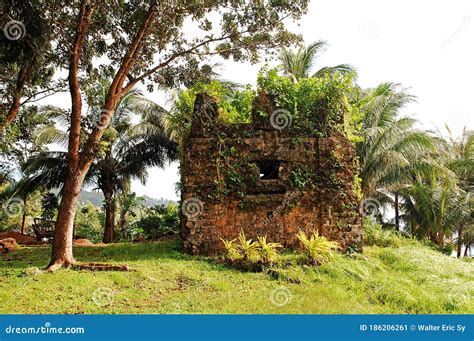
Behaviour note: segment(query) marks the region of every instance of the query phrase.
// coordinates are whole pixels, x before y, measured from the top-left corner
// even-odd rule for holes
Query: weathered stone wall
[[[289,127],[282,129],[275,129],[259,116],[254,115],[253,124],[241,125],[222,125],[217,121],[218,110],[209,97],[202,95],[197,98],[192,129],[185,146],[182,174],[183,241],[185,249],[192,254],[214,254],[223,251],[222,239],[234,239],[242,229],[249,238],[266,235],[269,241],[278,242],[287,247],[293,247],[296,242],[295,235],[300,229],[309,233],[314,229],[330,239],[339,241],[343,249],[350,247],[361,249],[362,237],[362,226],[358,202],[353,186],[357,167],[354,148],[341,133],[329,137],[303,136]]]

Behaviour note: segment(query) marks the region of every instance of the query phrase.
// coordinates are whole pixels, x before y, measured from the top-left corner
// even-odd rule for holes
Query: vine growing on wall
[[[360,119],[359,115],[351,110],[347,97],[353,86],[353,76],[349,74],[344,76],[338,74],[315,78],[302,78],[296,83],[287,77],[280,76],[276,69],[263,68],[258,75],[258,90],[275,98],[277,108],[287,111],[292,117],[292,127],[303,134],[308,134],[322,137],[332,135],[336,130],[351,136],[355,130]],[[261,115],[269,115],[262,111]]]
[[[252,115],[256,114],[268,120],[272,112],[258,111],[260,106],[256,106],[257,96],[268,96],[271,106],[287,111],[292,116],[292,124],[290,128],[294,133],[291,143],[295,145],[302,143],[301,137],[330,137],[337,131],[351,139],[357,129],[360,119],[358,112],[350,107],[348,96],[353,88],[352,75],[334,75],[316,78],[303,78],[295,83],[289,78],[279,75],[276,69],[263,68],[258,75],[256,89],[249,86],[237,88],[232,84],[215,80],[208,83],[198,83],[188,89],[181,91],[175,100],[173,108],[166,116],[166,125],[171,135],[183,144],[190,132],[197,93],[206,93],[216,103],[218,122],[210,120],[204,124],[213,126],[206,130],[212,133],[208,136],[215,140],[215,151],[209,157],[215,167],[217,176],[212,185],[214,189],[207,194],[210,199],[222,201],[231,193],[244,201],[249,186],[255,186],[257,170],[253,169],[249,155],[239,152],[246,139],[254,135],[251,129],[233,129],[232,134],[228,135],[227,125],[252,123]],[[290,188],[302,192],[309,186],[313,186],[317,182],[309,170],[302,167],[291,173],[286,185]],[[335,185],[341,185],[333,173],[330,180]],[[336,158],[333,163],[336,169],[339,163]]]

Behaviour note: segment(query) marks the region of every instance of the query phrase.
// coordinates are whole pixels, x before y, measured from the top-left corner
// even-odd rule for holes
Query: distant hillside
[[[89,203],[97,207],[103,207],[104,198],[103,194],[99,192],[82,190],[80,195],[79,204],[82,205]],[[147,196],[143,196],[144,200],[144,205],[148,207],[152,207],[161,204],[167,204],[172,201],[167,199],[159,198],[161,199],[152,198]]]
[[[82,190],[80,195],[79,204],[80,205],[84,205],[90,203],[95,206],[98,207],[102,207],[103,205],[104,197],[102,193]]]

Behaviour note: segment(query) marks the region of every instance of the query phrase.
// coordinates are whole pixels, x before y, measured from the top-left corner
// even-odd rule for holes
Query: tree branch
[[[69,73],[68,78],[72,104],[71,107],[71,126],[69,134],[68,153],[68,159],[74,163],[73,167],[77,167],[77,163],[80,143],[81,120],[82,108],[82,102],[78,76],[79,63],[84,40],[86,38],[92,16],[94,9],[93,4],[89,7],[87,6],[88,0],[82,0],[78,20],[75,36],[72,46],[69,67]]]

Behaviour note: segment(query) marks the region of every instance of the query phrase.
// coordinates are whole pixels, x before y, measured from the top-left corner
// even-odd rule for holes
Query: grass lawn
[[[109,313],[218,313],[317,313],[474,313],[474,261],[451,258],[413,241],[407,241],[399,248],[366,247],[363,255],[354,258],[338,255],[335,260],[318,268],[294,265],[268,273],[246,273],[231,269],[211,258],[189,256],[181,253],[178,241],[164,241],[150,244],[118,244],[105,247],[75,247],[75,257],[82,261],[93,261],[129,264],[136,272],[98,272],[63,270],[52,273],[38,273],[37,268],[42,268],[48,263],[50,247],[25,247],[18,251],[5,255],[0,255],[0,313],[56,313],[60,314]],[[297,256],[288,254],[284,257],[294,261]]]

